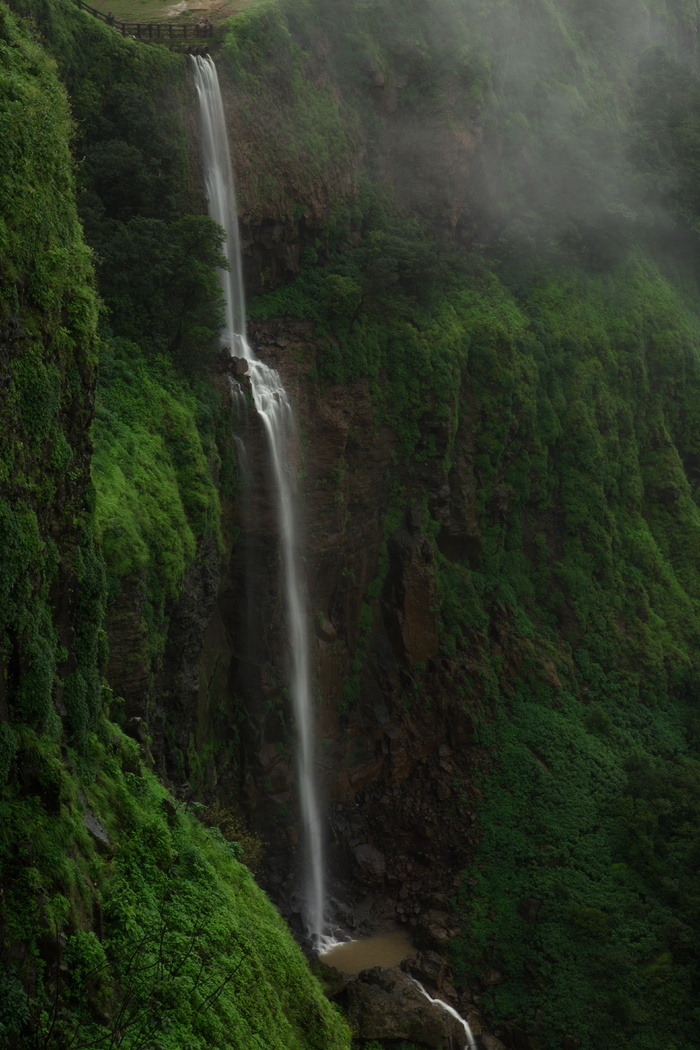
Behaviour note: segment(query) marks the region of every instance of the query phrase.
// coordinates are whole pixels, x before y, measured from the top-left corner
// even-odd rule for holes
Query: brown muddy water
[[[397,930],[393,932],[365,939],[336,944],[319,956],[321,961],[347,975],[357,975],[363,970],[378,966],[387,969],[398,966],[401,962],[415,954],[415,950],[406,931]]]

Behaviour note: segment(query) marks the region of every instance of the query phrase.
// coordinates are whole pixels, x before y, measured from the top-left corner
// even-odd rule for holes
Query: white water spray
[[[244,298],[236,200],[223,107],[215,64],[210,57],[193,57],[200,114],[204,176],[210,217],[226,230],[227,237],[224,250],[231,271],[220,271],[226,303],[226,325],[222,335],[222,344],[228,347],[231,354],[247,359],[254,403],[266,430],[274,476],[281,543],[281,554],[290,658],[290,683],[297,730],[297,763],[305,855],[304,871],[306,918],[309,934],[317,950],[324,944],[325,898],[321,822],[315,782],[311,687],[307,627],[296,537],[297,533],[289,448],[295,430],[291,405],[278,373],[258,360],[247,341]]]
[[[424,997],[457,1020],[462,1026],[464,1030],[466,1039],[464,1050],[476,1050],[477,1046],[476,1038],[474,1036],[468,1023],[453,1007],[441,1000],[431,997],[422,984],[415,977],[410,977],[411,981],[419,988]]]

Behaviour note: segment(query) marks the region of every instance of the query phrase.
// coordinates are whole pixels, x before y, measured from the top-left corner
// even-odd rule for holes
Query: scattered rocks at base
[[[411,972],[422,983],[427,983],[440,990],[446,977],[450,972],[445,959],[436,952],[432,951],[424,951],[419,953],[411,966]]]
[[[413,938],[418,947],[429,951],[433,950],[444,950],[450,939],[456,936],[458,929],[447,912],[432,908],[426,910],[419,915]]]
[[[366,1040],[407,1040],[429,1047],[443,1048],[447,1037],[463,1038],[463,1030],[459,1022],[427,1000],[405,972],[398,968],[387,970],[376,967],[348,981],[338,999],[356,1038]]]

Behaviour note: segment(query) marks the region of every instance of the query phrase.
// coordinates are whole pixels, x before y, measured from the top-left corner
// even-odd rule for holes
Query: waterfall
[[[278,373],[257,359],[246,338],[246,322],[236,200],[222,100],[215,66],[211,57],[193,57],[196,89],[199,104],[204,175],[210,217],[225,229],[227,236],[224,251],[231,270],[220,272],[226,304],[226,324],[221,340],[231,354],[247,359],[254,403],[266,431],[275,483],[287,628],[290,654],[290,685],[297,732],[297,764],[300,805],[304,843],[304,893],[308,934],[317,950],[323,943],[325,924],[325,899],[321,821],[315,781],[312,706],[308,635],[297,541],[297,529],[289,448],[294,431],[294,420],[290,401]]]
[[[476,1050],[477,1042],[468,1023],[453,1007],[441,1000],[431,997],[422,984],[415,978],[409,975],[410,979],[420,990],[424,997],[457,1020],[463,1027],[466,1039],[464,1050]]]

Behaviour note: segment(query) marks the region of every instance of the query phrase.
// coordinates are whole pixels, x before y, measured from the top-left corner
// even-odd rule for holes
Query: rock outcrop
[[[412,979],[399,968],[384,970],[377,967],[349,980],[337,998],[356,1038],[364,1040],[408,1040],[422,1046],[444,1048],[447,1038],[463,1041],[465,1032],[458,1021],[427,1000]]]
[[[319,701],[316,726],[327,826],[325,831],[338,923],[356,936],[402,924],[410,929],[419,948],[441,952],[452,933],[448,903],[473,842],[474,796],[468,772],[473,761],[473,725],[452,684],[463,668],[440,655],[433,548],[422,530],[419,497],[428,485],[429,500],[444,503],[446,528],[451,520],[448,494],[460,483],[443,476],[405,475],[405,507],[386,542],[385,562],[380,561],[391,490],[395,434],[377,419],[369,385],[363,378],[344,386],[317,383],[313,326],[308,322],[251,324],[250,337],[262,359],[279,370],[294,403],[299,424],[297,463],[303,465],[301,503],[311,619],[311,652]],[[159,687],[169,710],[176,705],[181,745],[215,739],[221,746],[210,748],[205,783],[229,784],[268,845],[264,882],[293,920],[299,900],[290,857],[299,840],[293,732],[283,676],[286,658],[280,590],[278,541],[265,437],[255,412],[244,408],[246,376],[233,361],[220,381],[239,387],[236,429],[245,447],[235,523],[239,535],[214,600],[210,574],[193,581],[173,618],[174,630]],[[214,602],[198,659],[194,639],[202,627],[202,610]]]

